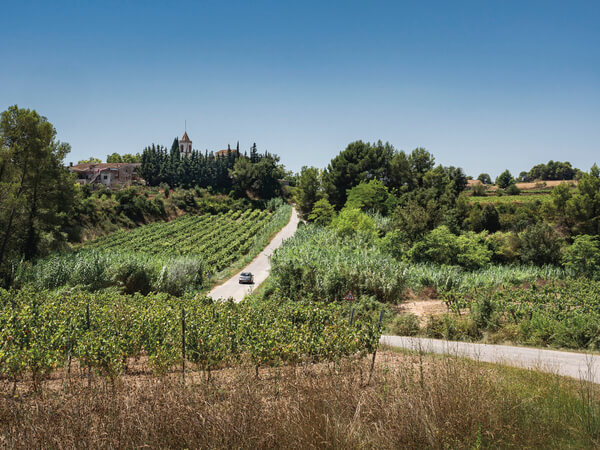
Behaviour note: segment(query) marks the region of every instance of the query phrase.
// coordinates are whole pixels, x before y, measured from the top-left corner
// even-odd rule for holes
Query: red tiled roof
[[[187,142],[191,143],[191,141],[188,136],[186,131],[185,133],[184,131],[184,134],[180,141],[180,142],[184,142],[188,143]]]
[[[98,169],[102,170],[107,169],[118,169],[125,166],[132,166],[137,167],[142,165],[139,163],[84,163],[71,166],[68,168],[74,171],[86,171],[92,169]]]
[[[215,152],[215,155],[218,156],[226,156],[230,150],[232,154],[238,151],[235,149],[222,149],[224,150],[219,150]]]

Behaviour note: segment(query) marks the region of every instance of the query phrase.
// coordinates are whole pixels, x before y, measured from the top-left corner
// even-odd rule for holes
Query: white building
[[[186,157],[190,157],[192,153],[192,142],[189,138],[186,131],[183,136],[179,142],[180,156],[181,158]]]

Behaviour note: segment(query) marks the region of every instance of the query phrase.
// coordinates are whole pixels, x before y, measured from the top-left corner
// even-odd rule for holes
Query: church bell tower
[[[192,152],[192,142],[189,138],[186,131],[184,134],[179,143],[180,154],[181,158],[186,157],[190,157]]]

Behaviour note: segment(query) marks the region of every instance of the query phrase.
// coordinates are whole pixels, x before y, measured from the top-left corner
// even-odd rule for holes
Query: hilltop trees
[[[490,175],[486,173],[481,173],[477,178],[477,180],[482,181],[480,182],[486,185],[491,185],[492,183],[492,181]]]
[[[91,155],[88,159],[80,160],[79,159],[78,164],[98,164],[102,162],[99,158],[96,158],[92,156]]]
[[[250,159],[244,156],[238,158],[235,162],[233,169],[229,169],[229,175],[234,184],[234,188],[238,190],[240,194],[249,194],[253,196],[265,199],[269,199],[281,195],[281,185],[279,181],[284,175],[283,167],[279,163],[279,157],[268,153],[263,155],[257,154],[252,155],[252,151]]]
[[[106,161],[108,163],[141,163],[141,155],[138,153],[134,155],[132,154],[125,154],[121,155],[117,153],[113,153],[108,155]]]
[[[563,162],[550,160],[547,164],[538,164],[531,168],[531,170],[522,177],[522,181],[526,181],[529,182],[537,180],[573,180],[580,172],[579,170],[572,167],[571,163],[567,161]]]
[[[34,110],[22,109],[15,105],[2,113],[0,119],[0,273],[5,280],[8,275],[10,262],[20,258],[31,259],[47,248],[55,247],[65,240],[65,236],[60,232],[61,224],[65,222],[75,203],[75,189],[71,174],[63,167],[62,162],[70,150],[70,145],[56,141],[56,131],[50,122]]]
[[[349,144],[347,148],[334,157],[323,174],[323,186],[328,199],[338,210],[342,208],[346,202],[348,194],[352,188],[362,183],[366,183],[372,180],[378,180],[392,192],[400,195],[416,190],[433,188],[437,191],[444,191],[449,183],[453,183],[450,189],[455,197],[466,187],[467,181],[466,176],[460,168],[436,166],[434,156],[422,148],[417,148],[407,155],[404,151],[397,152],[391,144],[379,141],[375,143],[366,143],[362,141],[357,141]]]
[[[394,148],[388,143],[383,144],[380,140],[374,144],[357,141],[349,144],[347,148],[332,159],[327,169],[323,175],[323,182],[329,201],[338,209],[343,207],[347,198],[347,191],[361,182],[373,179],[378,179],[387,181],[389,172],[390,162],[394,154]]]
[[[240,154],[239,150],[229,150],[225,154],[203,153],[194,150],[189,158],[180,156],[178,139],[175,139],[169,151],[164,147],[154,144],[145,148],[141,156],[141,166],[140,173],[148,185],[155,186],[165,183],[172,187],[179,187],[188,188],[195,187],[210,188],[216,191],[227,193],[233,191],[239,195],[249,195],[268,199],[281,194],[281,186],[279,181],[284,175],[283,167],[279,163],[279,157],[266,152],[262,154],[258,153],[254,143],[250,157]]]
[[[503,172],[497,177],[496,182],[497,186],[501,189],[505,189],[514,182],[513,176],[512,175],[508,169]]]

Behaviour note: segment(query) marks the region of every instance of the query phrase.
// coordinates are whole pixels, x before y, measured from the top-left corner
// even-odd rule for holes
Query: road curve
[[[284,240],[294,235],[298,227],[299,219],[296,210],[292,209],[290,221],[285,225],[264,249],[256,256],[252,262],[231,278],[222,284],[212,289],[207,295],[214,299],[224,299],[233,298],[235,302],[240,302],[246,294],[250,293],[254,287],[258,286],[269,276],[270,268],[270,257],[273,251],[282,245]],[[251,272],[254,276],[254,285],[246,285],[239,284],[239,277],[242,272]]]
[[[501,345],[495,345],[448,341],[435,339],[394,336],[382,336],[380,342],[388,346],[432,353],[439,353],[460,356],[481,361],[539,370],[556,374],[600,383],[600,360],[598,356],[589,354]]]

